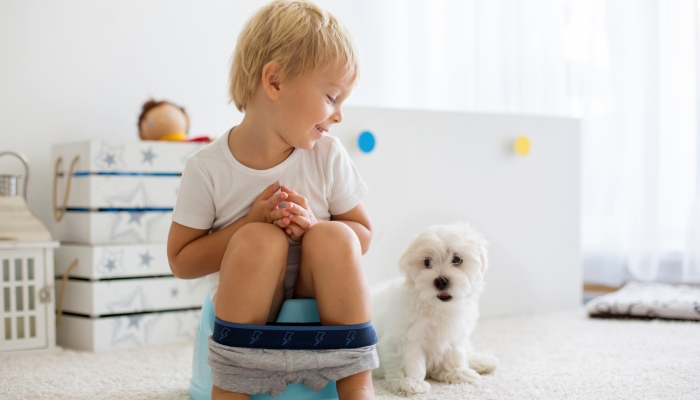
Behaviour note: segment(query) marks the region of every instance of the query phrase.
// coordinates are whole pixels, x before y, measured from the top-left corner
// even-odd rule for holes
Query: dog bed
[[[594,298],[587,305],[587,311],[590,317],[603,318],[627,318],[662,319],[700,320],[700,287],[687,285],[676,285],[653,282],[629,282],[617,291]]]

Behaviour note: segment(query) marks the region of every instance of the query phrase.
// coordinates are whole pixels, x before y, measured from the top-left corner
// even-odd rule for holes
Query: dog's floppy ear
[[[400,273],[406,278],[406,283],[411,284],[411,286],[414,282],[409,272],[410,266],[410,250],[411,246],[409,245],[404,251],[400,258],[399,257],[398,265]]]
[[[480,241],[478,248],[479,250],[479,256],[481,264],[481,269],[482,275],[488,268],[488,252],[487,248],[488,242],[482,238]]]
[[[488,268],[488,250],[487,250],[489,243],[485,239],[482,234],[472,230],[474,237],[474,241],[477,246],[478,256],[481,263],[481,269],[482,275]]]
[[[481,264],[481,269],[482,275],[488,268],[488,243],[485,239],[481,233],[472,228],[472,226],[462,221],[457,222],[453,225],[462,230],[461,234],[463,239],[471,241],[476,245],[477,252],[476,257],[477,256]]]
[[[423,264],[427,254],[431,253],[429,249],[431,248],[433,242],[437,240],[434,232],[437,227],[430,227],[417,235],[409,242],[401,256],[398,263],[399,269],[402,275],[406,277],[406,283],[412,285],[415,283],[414,278],[420,271],[423,267]]]
[[[411,265],[414,261],[416,245],[420,235],[418,235],[411,240],[406,247],[404,251],[400,257],[398,263],[399,270],[401,274],[406,278],[406,283],[410,285],[414,284],[413,278],[411,275]]]

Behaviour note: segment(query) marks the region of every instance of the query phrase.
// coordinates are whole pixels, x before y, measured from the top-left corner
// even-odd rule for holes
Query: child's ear
[[[271,100],[277,100],[280,96],[281,67],[276,61],[270,61],[263,67],[262,74],[262,83],[263,89],[267,95]]]

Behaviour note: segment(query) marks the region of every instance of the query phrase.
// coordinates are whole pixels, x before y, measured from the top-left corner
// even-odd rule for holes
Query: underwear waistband
[[[318,324],[283,324],[277,323],[265,325],[234,324],[216,318],[212,338],[215,342],[225,346],[234,347],[265,349],[305,350],[323,350],[360,348],[377,344],[377,336],[371,321],[360,325],[340,326],[322,326]]]

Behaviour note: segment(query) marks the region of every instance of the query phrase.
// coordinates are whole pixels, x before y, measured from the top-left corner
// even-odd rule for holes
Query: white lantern
[[[31,351],[55,350],[55,310],[52,284],[54,279],[53,250],[60,244],[53,240],[48,230],[29,210],[26,201],[26,197],[29,169],[26,157],[18,152],[0,152],[0,156],[11,155],[20,159],[25,166],[24,196],[19,196],[17,192],[18,175],[0,175],[0,352]]]

